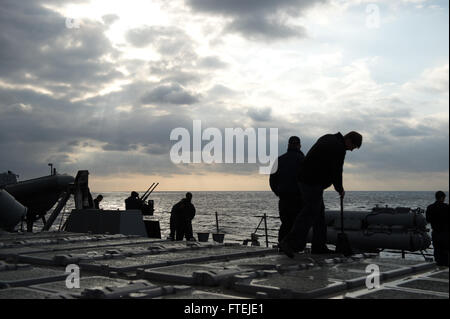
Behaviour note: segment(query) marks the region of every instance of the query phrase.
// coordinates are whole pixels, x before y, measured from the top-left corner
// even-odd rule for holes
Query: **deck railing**
[[[248,227],[242,226],[233,226],[222,222],[221,227],[226,229],[235,230],[236,232],[232,233],[234,238],[234,242],[238,241],[246,245],[249,243],[260,245],[258,238],[264,238],[265,246],[268,247],[272,244],[274,246],[278,244],[278,233],[279,229],[271,228],[268,227],[268,219],[279,219],[279,216],[272,216],[265,213],[262,215],[250,216],[254,218],[259,218],[259,221],[254,231],[249,234],[245,234],[245,230],[249,231]],[[408,255],[415,256],[422,256],[426,261],[430,261],[433,257],[432,250],[430,249],[423,251],[413,252],[402,250],[382,249],[378,249],[378,253],[382,252],[400,255],[404,260]],[[218,219],[216,214],[216,229],[218,226]]]

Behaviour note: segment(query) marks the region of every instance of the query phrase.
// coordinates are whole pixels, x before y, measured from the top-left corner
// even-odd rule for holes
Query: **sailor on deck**
[[[137,192],[133,191],[131,192],[131,196],[126,199],[125,202],[125,209],[128,210],[141,210],[142,206],[142,202],[139,198],[139,194]]]
[[[427,207],[426,213],[426,217],[427,221],[431,224],[432,230],[432,236],[434,251],[435,260],[438,266],[449,266],[449,204],[444,203],[446,195],[443,191],[438,191],[435,195],[436,201],[432,204]]]
[[[288,143],[288,149],[286,153],[278,157],[276,166],[277,170],[270,175],[269,181],[271,189],[278,198],[279,196],[279,216],[281,221],[281,225],[278,234],[278,243],[285,237],[292,227],[296,218],[296,217],[302,208],[302,199],[298,179],[301,166],[305,156],[301,150],[301,142],[299,137],[295,136],[290,136]]]
[[[192,201],[192,193],[188,192],[185,197],[181,201],[174,205],[171,212],[170,227],[171,232],[169,238],[173,240],[181,241],[184,237],[188,240],[195,240],[193,236],[192,221],[195,215],[196,211],[194,206],[191,201]]]
[[[326,245],[326,228],[325,223],[323,195],[324,190],[332,185],[342,198],[345,196],[342,179],[344,161],[347,150],[353,151],[356,148],[360,148],[362,141],[362,135],[356,132],[351,132],[343,136],[341,133],[324,135],[314,144],[307,154],[301,168],[300,175],[300,188],[304,202],[304,206],[301,212],[299,213],[291,230],[280,243],[280,248],[288,257],[293,258],[296,251],[302,251],[305,249],[308,232],[313,225],[322,225],[323,231],[314,231],[312,242],[312,253],[328,253],[328,249]]]
[[[103,200],[103,195],[99,194],[93,201],[94,207],[96,209],[100,209],[100,205],[99,207],[101,201]]]

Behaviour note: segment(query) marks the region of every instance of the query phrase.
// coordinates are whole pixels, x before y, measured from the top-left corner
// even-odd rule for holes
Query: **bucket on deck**
[[[147,234],[149,238],[156,238],[161,239],[161,236],[160,225],[159,221],[153,220],[144,220],[144,222]]]
[[[207,242],[209,238],[209,233],[197,233],[198,237],[198,241],[201,242]]]
[[[214,241],[219,243],[223,243],[225,234],[223,233],[213,233],[213,239]]]

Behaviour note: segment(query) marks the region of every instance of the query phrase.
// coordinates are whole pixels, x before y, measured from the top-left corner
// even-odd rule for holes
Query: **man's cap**
[[[437,201],[438,200],[446,197],[445,193],[442,191],[438,191],[435,193],[435,197]]]
[[[301,142],[299,137],[297,136],[291,136],[288,141],[289,144],[299,143]]]

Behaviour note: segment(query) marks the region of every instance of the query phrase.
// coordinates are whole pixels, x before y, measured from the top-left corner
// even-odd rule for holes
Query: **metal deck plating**
[[[137,298],[178,299],[271,298],[409,298],[436,299],[449,298],[448,281],[448,268],[439,268],[433,262],[387,258],[372,254],[361,254],[348,258],[338,255],[321,255],[299,254],[293,259],[289,259],[275,249],[209,242],[178,242],[123,235],[99,235],[62,232],[44,232],[36,234],[18,233],[0,233],[0,299],[15,298],[35,299],[40,298]],[[66,287],[66,265],[78,265],[80,272],[80,287],[71,289]],[[367,289],[367,265],[377,265],[379,269],[381,286],[375,289]]]

